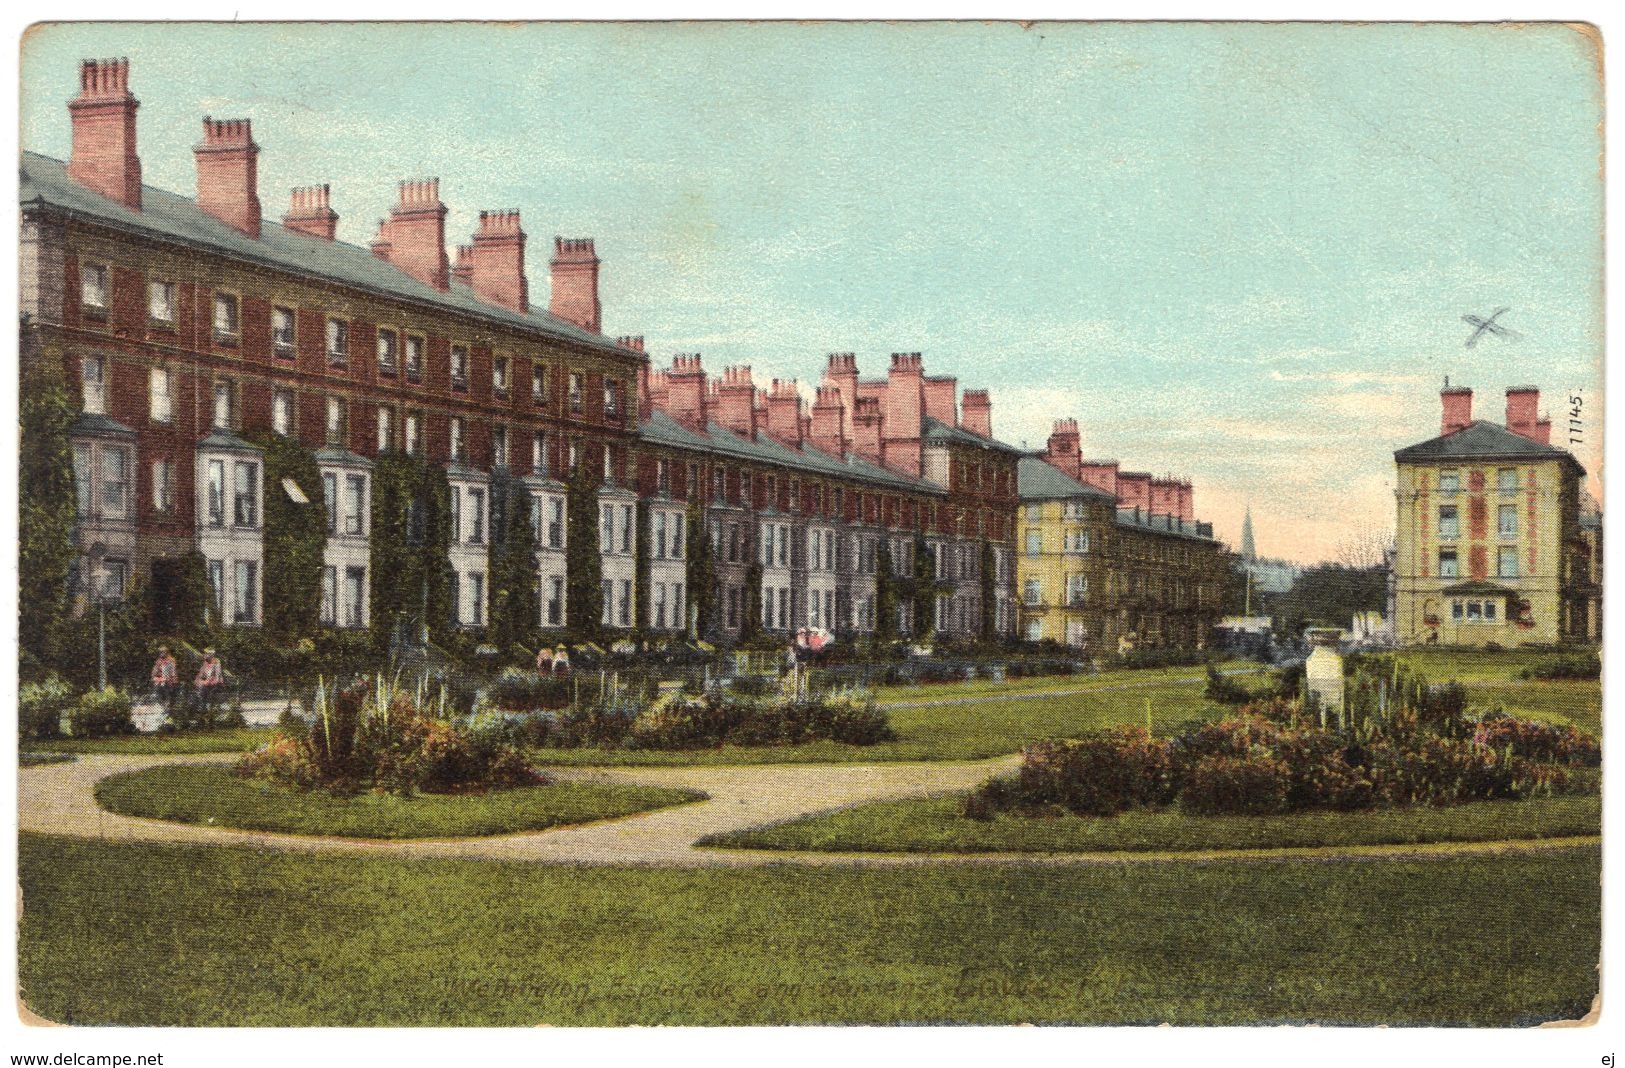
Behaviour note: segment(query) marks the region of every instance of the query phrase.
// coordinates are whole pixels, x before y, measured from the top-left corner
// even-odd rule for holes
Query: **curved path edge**
[[[680,787],[705,793],[707,799],[618,818],[536,831],[477,838],[368,840],[235,829],[120,815],[97,805],[94,786],[109,776],[165,765],[223,763],[222,757],[192,754],[148,755],[93,754],[72,762],[19,768],[19,832],[121,841],[246,847],[313,854],[512,861],[561,865],[696,868],[792,866],[902,867],[958,864],[1052,866],[1187,863],[1420,859],[1530,852],[1596,844],[1601,836],[1423,844],[1147,852],[1010,853],[848,853],[700,847],[701,839],[798,819],[864,803],[962,791],[1018,766],[1019,756],[967,762],[547,769],[556,779]]]

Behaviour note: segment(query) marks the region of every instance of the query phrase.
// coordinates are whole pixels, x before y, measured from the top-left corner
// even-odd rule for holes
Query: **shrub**
[[[1292,781],[1291,771],[1285,763],[1266,752],[1256,752],[1245,756],[1205,756],[1195,764],[1186,778],[1179,796],[1181,809],[1196,815],[1216,815],[1231,814],[1266,815],[1287,810]]]
[[[1368,770],[1378,802],[1387,805],[1431,804],[1444,805],[1474,800],[1489,800],[1516,797],[1510,757],[1487,746],[1467,741],[1425,735],[1403,740],[1381,740],[1368,747]]]
[[[1207,700],[1226,705],[1242,705],[1254,699],[1251,691],[1231,677],[1221,674],[1213,663],[1208,663],[1206,671],[1207,678],[1203,696]]]
[[[492,699],[497,708],[513,711],[528,711],[563,708],[570,703],[572,690],[570,680],[562,677],[542,676],[534,671],[510,667],[502,671],[492,689]]]
[[[360,679],[331,693],[320,682],[312,704],[317,718],[308,727],[295,717],[283,726],[268,746],[243,758],[237,772],[306,789],[320,786],[340,795],[368,788],[404,794],[417,791],[452,792],[516,786],[546,781],[526,764],[514,743],[519,727],[506,717],[488,715],[464,725],[428,715],[427,685],[420,684],[414,694],[378,678]],[[437,698],[433,707],[445,708],[445,701]]]
[[[112,686],[101,689],[88,691],[80,697],[69,713],[71,734],[76,737],[102,737],[136,733],[132,717],[133,699],[129,692]]]
[[[61,736],[62,720],[75,704],[71,690],[56,674],[50,673],[41,682],[22,684],[19,693],[19,733],[22,740],[54,738]]]
[[[1596,679],[1600,677],[1602,666],[1600,658],[1594,651],[1542,658],[1519,673],[1520,677],[1550,681],[1562,679]]]
[[[1015,807],[1019,802],[1019,788],[1016,780],[1005,777],[998,777],[989,780],[967,795],[963,804],[963,815],[967,818],[983,821],[992,820],[998,813]]]
[[[1154,739],[1144,727],[1124,726],[1091,732],[1075,741],[1054,740],[1027,745],[1016,784],[1020,802],[1027,807],[1059,806],[1077,814],[1112,815],[1135,807],[1164,805],[1171,800],[1175,789],[1168,743]]]
[[[1510,748],[1514,755],[1534,762],[1597,767],[1601,761],[1600,745],[1597,739],[1580,731],[1571,724],[1558,725],[1494,712],[1481,719],[1473,736],[1474,741],[1495,750]]]

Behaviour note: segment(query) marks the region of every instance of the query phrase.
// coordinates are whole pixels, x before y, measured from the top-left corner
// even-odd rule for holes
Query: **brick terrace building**
[[[1076,420],[1058,419],[1043,452],[1020,459],[1017,569],[1022,637],[1032,640],[1049,639],[1104,655],[1141,647],[1199,648],[1218,619],[1227,564],[1223,548],[1213,537],[1211,525],[1195,521],[1192,485],[1187,481],[1119,471],[1119,462],[1083,460]]]
[[[638,538],[651,547],[647,626],[675,632],[689,623],[683,520],[688,501],[700,501],[717,554],[720,594],[713,632],[729,638],[741,629],[748,561],[762,565],[761,620],[770,631],[872,629],[876,539],[891,538],[896,573],[910,575],[915,538],[923,536],[940,582],[936,625],[951,635],[981,631],[984,544],[992,549],[998,630],[1009,632],[1016,452],[992,439],[988,395],[966,390],[960,419],[954,379],[926,376],[918,353],[895,355],[886,379],[860,382],[852,354],[833,355],[810,412],[792,382],[759,391],[743,367],[711,383],[694,355],[651,377],[641,338],[602,337],[597,257],[592,239],[555,239],[549,309],[532,308],[523,268],[526,237],[517,211],[482,211],[478,231],[449,258],[438,180],[403,181],[368,250],[338,241],[329,187],[296,188],[280,224],[263,218],[257,190],[257,147],[249,119],[203,120],[194,199],[143,185],[126,61],[85,61],[71,112],[74,145],[68,162],[24,152],[20,177],[22,358],[60,360],[83,403],[72,433],[82,574],[100,574],[114,591],[139,573],[160,592],[176,580],[176,561],[196,547],[206,558],[217,622],[253,627],[262,623],[264,495],[310,499],[312,487],[266,485],[261,452],[244,435],[279,433],[314,449],[329,517],[322,620],[340,628],[370,625],[370,555],[372,458],[397,449],[445,467],[451,490],[455,623],[478,628],[487,617],[492,472],[506,468],[531,489],[540,571],[538,622],[557,627],[565,621],[565,476],[581,463],[601,466],[600,537],[606,624],[631,627]],[[633,530],[639,498],[649,501],[647,529]]]

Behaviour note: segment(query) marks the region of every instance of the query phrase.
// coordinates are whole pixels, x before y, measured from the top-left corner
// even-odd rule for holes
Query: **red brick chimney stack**
[[[840,388],[828,385],[822,385],[817,388],[816,398],[812,407],[810,428],[808,438],[813,447],[838,458],[845,458],[849,441],[844,429],[846,415]]]
[[[1052,433],[1048,438],[1042,459],[1076,479],[1080,476],[1082,463],[1079,428],[1074,418],[1055,419]]]
[[[874,397],[861,397],[856,400],[853,411],[854,434],[852,440],[852,452],[870,463],[885,466],[884,420],[879,399]]]
[[[282,225],[286,229],[330,241],[335,238],[338,215],[331,209],[329,184],[294,188],[291,193],[290,211],[282,217]]]
[[[756,392],[749,364],[724,368],[722,379],[716,390],[716,421],[727,429],[748,439],[754,440],[757,427]]]
[[[471,256],[471,286],[478,299],[522,313],[529,313],[528,285],[524,269],[526,236],[521,226],[519,210],[507,211],[481,211],[479,217],[479,227],[474,237]]]
[[[598,290],[600,260],[596,257],[592,238],[570,239],[555,237],[555,254],[550,263],[551,294],[550,311],[554,316],[573,323],[595,333],[601,332],[601,309]]]
[[[773,379],[767,400],[767,433],[780,443],[799,450],[802,446],[802,403],[796,380]]]
[[[691,429],[704,430],[710,421],[710,397],[706,373],[703,369],[701,355],[695,353],[674,355],[672,367],[666,377],[667,411],[671,417]]]
[[[137,146],[135,115],[140,103],[128,91],[128,59],[82,60],[80,94],[68,104],[72,125],[72,145],[67,174],[76,182],[137,212],[142,209],[142,178]]]
[[[853,407],[858,395],[857,383],[858,377],[854,353],[848,352],[829,353],[822,384],[836,389],[838,398],[843,406],[841,431],[843,440],[850,442],[853,436]]]
[[[638,335],[636,336],[622,336],[617,339],[617,344],[623,348],[641,353],[645,351],[645,340],[643,336]]]
[[[1538,421],[1539,391],[1537,387],[1529,386],[1516,386],[1505,389],[1505,425],[1507,429],[1524,437],[1534,439],[1536,434],[1535,428]]]
[[[455,251],[455,255],[451,268],[451,277],[453,281],[465,285],[472,285],[474,250],[472,245],[457,245]]]
[[[961,428],[987,438],[992,438],[991,419],[991,403],[988,391],[984,389],[974,390],[967,389],[963,392],[961,405],[962,409]]]
[[[1472,407],[1473,391],[1466,387],[1447,387],[1441,391],[1442,413],[1441,436],[1451,434],[1468,426],[1472,421]]]
[[[398,187],[398,201],[387,220],[381,221],[379,235],[371,244],[372,251],[415,279],[440,291],[449,290],[450,271],[445,242],[445,219],[447,211],[439,196],[438,177],[420,181],[401,181]]]
[[[257,157],[259,148],[252,139],[250,119],[215,120],[205,116],[203,120],[203,142],[194,148],[197,172],[197,207],[254,239],[260,237],[262,212],[257,193]]]
[[[952,376],[933,376],[924,378],[924,414],[950,427],[957,427],[959,423],[957,408],[957,379]]]

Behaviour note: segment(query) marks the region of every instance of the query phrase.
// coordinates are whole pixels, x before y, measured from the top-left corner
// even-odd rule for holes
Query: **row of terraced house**
[[[295,189],[280,223],[264,219],[257,191],[258,150],[249,119],[203,120],[194,198],[143,185],[127,61],[91,60],[82,64],[68,162],[24,152],[20,179],[22,358],[61,360],[82,408],[72,430],[79,571],[115,593],[137,576],[160,591],[194,549],[204,556],[216,622],[254,627],[262,622],[265,494],[311,502],[313,486],[267,485],[258,434],[284,434],[314,449],[328,518],[321,619],[340,628],[371,623],[370,538],[373,458],[396,449],[445,467],[450,493],[453,623],[477,629],[488,614],[493,473],[505,470],[529,488],[538,551],[537,623],[565,625],[567,477],[583,463],[597,473],[604,624],[736,638],[753,610],[767,631],[873,632],[882,541],[897,575],[912,575],[917,545],[931,554],[936,619],[921,622],[901,603],[901,631],[973,637],[985,631],[1085,644],[1197,644],[1218,614],[1220,546],[1193,514],[1190,484],[1082,460],[1075,434],[1031,456],[993,438],[990,395],[926,371],[919,353],[894,353],[883,378],[861,378],[853,353],[831,353],[819,384],[805,396],[794,380],[757,384],[748,366],[709,374],[695,353],[652,372],[642,338],[602,335],[597,248],[591,239],[554,239],[548,309],[531,306],[524,266],[526,239],[517,211],[482,211],[473,239],[449,256],[438,181],[405,181],[369,249],[341,242],[328,186]],[[715,561],[715,618],[697,621],[686,585],[689,502],[698,502]],[[1051,503],[1096,526],[1092,541],[1060,531],[1049,545],[1034,519]],[[639,540],[649,556],[647,597],[635,596]],[[761,588],[744,589],[755,564]]]

